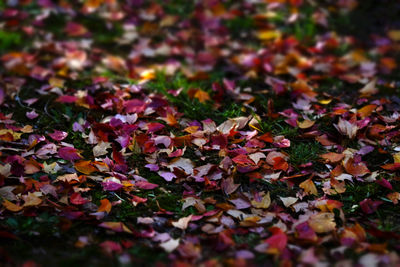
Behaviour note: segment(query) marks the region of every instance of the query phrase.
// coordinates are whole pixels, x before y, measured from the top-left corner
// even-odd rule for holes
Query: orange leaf
[[[281,157],[276,157],[274,158],[273,159],[274,163],[273,168],[276,170],[280,170],[287,171],[288,167],[289,167],[287,162]]]
[[[354,176],[362,176],[366,174],[371,173],[365,164],[366,163],[361,162],[355,163],[353,159],[349,159],[344,165],[346,172]]]
[[[174,126],[178,124],[176,119],[174,115],[172,113],[168,112],[165,119],[166,123],[170,126]]]
[[[387,198],[390,199],[393,203],[394,204],[398,204],[400,199],[400,193],[398,192],[394,192],[387,194]]]
[[[362,117],[360,118],[364,118],[370,116],[377,106],[378,105],[376,105],[370,104],[372,105],[367,105],[360,109],[359,109],[357,113]]]
[[[198,99],[200,103],[203,103],[211,99],[210,98],[210,97],[208,93],[200,89],[198,89],[194,95],[194,97]]]
[[[104,222],[98,225],[99,226],[116,232],[124,232],[132,234],[132,232],[126,225],[121,222]]]
[[[2,203],[3,206],[8,210],[13,212],[17,212],[21,210],[22,210],[23,207],[17,205],[7,200],[4,200]]]
[[[98,209],[98,212],[102,212],[104,211],[108,213],[110,213],[112,206],[109,200],[107,199],[103,199],[101,200],[100,201],[101,205],[100,206]]]
[[[317,189],[314,183],[311,179],[308,179],[301,183],[300,183],[299,187],[303,189],[308,194],[318,195]]]
[[[382,165],[381,168],[392,171],[396,171],[400,169],[400,163],[390,163],[388,164]]]
[[[93,172],[97,171],[97,169],[96,167],[92,165],[91,161],[79,161],[74,164],[75,169],[80,172],[88,175],[92,173]]]
[[[322,153],[321,158],[325,159],[327,161],[332,163],[336,163],[340,161],[344,158],[344,155],[342,154],[331,152],[327,152],[329,153],[323,154]]]

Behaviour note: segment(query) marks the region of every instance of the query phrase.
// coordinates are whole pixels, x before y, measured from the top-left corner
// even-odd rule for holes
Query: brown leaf
[[[322,154],[321,157],[322,158],[326,160],[328,162],[332,163],[336,163],[340,161],[344,158],[344,154],[331,152],[327,152],[329,153]]]

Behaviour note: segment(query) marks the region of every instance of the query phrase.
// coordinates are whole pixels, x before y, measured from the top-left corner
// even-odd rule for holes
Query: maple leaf
[[[318,195],[318,192],[316,187],[314,183],[311,179],[308,179],[299,184],[300,189],[301,188],[305,190],[304,191],[308,194]]]
[[[100,212],[104,211],[108,213],[110,213],[112,206],[109,200],[105,198],[105,199],[100,200],[100,204],[101,204],[98,209],[97,211]]]
[[[304,239],[313,241],[317,241],[318,237],[316,233],[313,228],[311,228],[308,222],[304,222],[299,224],[295,227],[296,231],[296,237],[300,239]]]
[[[70,200],[71,204],[77,205],[81,205],[86,203],[87,201],[88,203],[88,200],[84,198],[77,192],[73,193],[70,197]]]
[[[110,149],[112,147],[111,144],[112,143],[100,141],[94,148],[93,146],[93,155],[96,157],[102,156],[108,154],[107,148],[108,149]]]
[[[344,156],[346,155],[337,153],[331,152],[330,152],[320,155],[321,157],[322,158],[329,162],[334,163],[336,163],[340,161],[344,158]]]
[[[60,181],[66,182],[70,183],[74,181],[79,182],[79,179],[76,173],[71,173],[73,174],[67,174],[59,176],[56,178],[55,182]]]
[[[322,212],[313,215],[310,217],[308,222],[311,228],[317,233],[324,233],[329,232],[335,230],[336,226],[336,224],[334,218],[334,213]]]
[[[200,89],[198,89],[194,95],[194,98],[198,99],[200,103],[203,103],[211,99],[210,98],[210,97],[208,93],[207,92]]]
[[[288,207],[292,205],[298,201],[298,198],[294,197],[280,197],[280,198],[283,203],[285,207]]]
[[[181,218],[177,221],[173,222],[172,223],[173,226],[182,230],[185,230],[188,226],[188,225],[191,220],[193,215],[192,214],[186,217]]]
[[[306,129],[312,127],[315,123],[315,121],[307,120],[307,119],[301,122],[297,121],[297,123],[299,127],[299,128],[304,129]]]
[[[283,252],[283,251],[286,247],[288,241],[288,237],[287,236],[281,229],[276,227],[272,227],[269,231],[272,232],[272,236],[265,240],[264,242],[268,244],[267,253],[274,254],[279,254]]]
[[[75,169],[80,172],[88,175],[92,173],[93,172],[97,171],[97,168],[90,162],[92,161],[79,161],[74,164]]]
[[[339,118],[339,120],[338,124],[334,124],[334,126],[341,134],[346,135],[351,139],[352,139],[356,136],[358,129],[359,129],[357,125],[350,122],[341,118]]]
[[[55,130],[53,133],[49,133],[48,135],[54,140],[56,141],[60,141],[64,139],[68,136],[68,133],[67,132]]]
[[[176,249],[179,245],[180,241],[179,237],[178,239],[172,239],[172,238],[167,241],[160,244],[160,247],[164,249],[166,252],[170,253]]]
[[[9,201],[4,199],[2,203],[3,206],[8,210],[13,212],[17,212],[22,210],[24,208],[21,206],[19,206]]]
[[[262,209],[266,209],[270,206],[271,202],[270,193],[268,192],[267,194],[260,199],[257,200],[255,199],[251,201],[252,206],[256,208]]]
[[[41,199],[34,193],[30,193],[29,191],[28,195],[23,198],[25,202],[23,206],[25,207],[36,206],[40,205],[42,203],[42,199]],[[41,192],[38,193],[41,194]]]
[[[378,79],[374,78],[362,88],[358,91],[363,95],[368,96],[378,93],[378,89],[376,87],[377,80]]]
[[[344,167],[347,173],[348,173],[356,177],[363,176],[369,173],[371,173],[365,164],[366,163],[360,162],[355,162],[353,158],[350,158],[345,162]]]
[[[62,158],[69,161],[73,161],[78,160],[82,158],[82,156],[78,154],[76,149],[72,147],[63,147],[58,150],[58,155]]]
[[[359,203],[361,208],[363,212],[367,214],[371,214],[375,212],[382,203],[383,205],[383,202],[379,200],[378,201],[374,201],[368,198],[366,199],[365,199]]]
[[[98,226],[111,230],[115,232],[123,232],[127,233],[132,234],[132,232],[124,223],[120,222],[104,222],[98,225]]]

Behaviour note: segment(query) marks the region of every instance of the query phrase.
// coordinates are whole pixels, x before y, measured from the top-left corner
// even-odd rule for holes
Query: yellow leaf
[[[249,124],[250,127],[260,132],[262,132],[262,130],[252,124]]]
[[[394,160],[394,163],[400,163],[400,152],[393,155]]]
[[[23,133],[29,133],[33,132],[33,127],[30,125],[25,125],[20,131]]]
[[[266,30],[258,32],[257,37],[262,40],[271,40],[276,39],[281,37],[281,32],[274,30]]]
[[[328,99],[324,100],[319,100],[319,103],[325,105],[329,104],[330,102],[331,104],[332,99]]]
[[[336,224],[334,220],[334,213],[323,212],[316,214],[315,214],[310,217],[308,222],[309,222],[310,227],[317,233],[324,233],[329,232],[336,229]]]
[[[25,202],[23,206],[25,207],[36,206],[40,205],[42,202],[42,200],[37,196],[33,193],[28,193],[28,195],[24,198]]]
[[[268,192],[261,200],[260,202],[256,201],[257,200],[252,200],[251,203],[253,207],[262,209],[266,209],[270,206],[271,202],[270,193]]]
[[[400,41],[400,30],[390,30],[388,33],[389,38],[393,40],[394,41]]]
[[[64,86],[65,80],[53,77],[52,76],[49,80],[49,84],[54,87],[57,87],[62,88]]]
[[[144,82],[145,81],[154,79],[156,77],[155,72],[153,69],[146,69],[148,70],[144,70],[141,74],[140,72],[140,78],[141,78],[140,82]]]
[[[305,120],[301,122],[297,121],[298,126],[300,127],[298,128],[305,129],[312,127],[315,123],[315,121]]]
[[[0,132],[0,136],[3,135],[8,134],[8,133],[12,135],[13,136],[13,140],[15,141],[20,139],[22,134],[23,133],[17,133],[10,129],[1,129]]]
[[[4,200],[2,203],[3,206],[8,210],[13,212],[17,212],[21,210],[22,210],[23,207],[17,205],[7,200]]]
[[[301,183],[300,183],[299,187],[303,189],[308,194],[318,195],[317,189],[315,185],[311,179],[308,179]]]
[[[194,126],[189,126],[183,130],[185,131],[191,134],[192,134],[196,133],[199,128],[199,126],[198,126],[192,125]]]

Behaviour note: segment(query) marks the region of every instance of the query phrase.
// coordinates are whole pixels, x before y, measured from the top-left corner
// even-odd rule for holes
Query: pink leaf
[[[71,161],[77,160],[83,158],[78,154],[76,149],[72,147],[63,147],[58,150],[58,155],[63,159]]]
[[[56,141],[60,141],[64,139],[68,136],[68,133],[66,132],[55,130],[54,133],[47,134],[52,138],[52,139]]]

